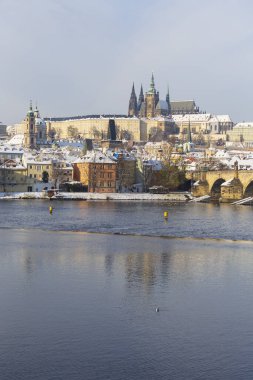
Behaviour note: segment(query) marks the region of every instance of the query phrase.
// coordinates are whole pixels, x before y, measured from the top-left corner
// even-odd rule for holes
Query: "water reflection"
[[[174,379],[247,379],[252,370],[251,350],[252,339],[253,243],[184,239],[174,239],[44,231],[36,230],[17,231],[0,229],[0,241],[5,250],[0,250],[1,263],[0,277],[4,286],[0,287],[1,314],[0,335],[2,346],[0,353],[7,379],[13,379],[22,372],[24,378],[90,379],[107,378],[114,380],[121,378],[145,380],[149,378]],[[229,371],[234,367],[239,368],[234,378]],[[155,306],[160,306],[160,313],[155,312]]]
[[[112,254],[106,254],[105,257],[105,270],[108,276],[111,276],[113,273],[114,257],[116,257]]]
[[[157,285],[167,287],[170,281],[193,282],[204,282],[206,278],[222,279],[228,272],[235,271],[242,273],[249,272],[249,268],[253,267],[253,256],[249,253],[253,246],[250,242],[239,243],[202,240],[188,240],[122,236],[55,232],[49,233],[45,231],[18,231],[15,235],[15,239],[11,238],[11,232],[0,231],[2,242],[7,248],[8,253],[8,259],[15,263],[18,269],[21,262],[25,273],[30,276],[34,271],[39,272],[54,268],[66,273],[71,271],[76,273],[95,272],[102,277],[108,277],[124,279],[127,287],[142,287],[148,291]]]

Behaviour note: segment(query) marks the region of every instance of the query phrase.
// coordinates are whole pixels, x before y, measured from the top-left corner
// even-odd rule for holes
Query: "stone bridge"
[[[218,199],[224,202],[232,202],[233,200],[237,200],[253,196],[253,170],[238,170],[238,166],[231,170],[214,171],[216,170],[208,171],[204,171],[194,172],[192,175],[192,183],[193,181],[192,192],[193,196],[200,197],[198,196],[210,195],[214,199]]]

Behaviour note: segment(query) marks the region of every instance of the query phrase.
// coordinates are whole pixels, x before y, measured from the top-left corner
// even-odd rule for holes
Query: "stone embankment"
[[[88,201],[92,200],[125,201],[163,201],[182,202],[186,202],[192,199],[191,193],[187,192],[173,192],[166,194],[135,193],[75,193],[59,192],[51,198],[53,200],[81,200]],[[41,192],[28,192],[24,193],[0,193],[0,200],[21,199],[49,199],[49,198],[45,193]]]

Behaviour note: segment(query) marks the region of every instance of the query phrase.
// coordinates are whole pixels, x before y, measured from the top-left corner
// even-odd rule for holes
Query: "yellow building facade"
[[[16,166],[15,164],[9,164],[7,161],[5,164],[0,167],[0,192],[23,192],[32,191],[33,189],[34,184],[34,180],[29,178],[27,175],[27,168],[24,167],[20,165]]]
[[[104,140],[108,138],[108,133],[109,121],[113,120],[115,124],[117,139],[120,140],[125,139],[137,142],[142,141],[147,141],[158,132],[164,132],[168,135],[178,133],[179,129],[171,118],[163,116],[152,117],[148,118],[126,117],[107,117],[99,116],[97,117],[87,117],[61,118],[57,119],[53,118],[46,120],[46,132],[47,136],[54,136],[59,139],[66,139],[76,137],[93,139],[98,140]],[[28,125],[26,121],[22,121],[20,124],[16,124],[13,127],[13,134],[24,134],[25,138],[25,144],[28,145],[27,136],[31,136],[27,131]]]
[[[175,124],[172,120],[164,117],[150,118],[145,118],[141,119],[134,117],[123,117],[121,118],[114,118],[115,125],[116,127],[117,139],[123,139],[127,137],[129,139],[137,142],[142,141],[147,141],[155,133],[159,131],[169,134],[175,134],[177,131]],[[108,127],[110,118],[85,118],[81,119],[71,119],[60,121],[61,120],[47,121],[48,134],[55,132],[58,138],[69,138],[69,131],[76,130],[76,135],[85,138],[97,139],[99,140],[107,138],[108,132]]]

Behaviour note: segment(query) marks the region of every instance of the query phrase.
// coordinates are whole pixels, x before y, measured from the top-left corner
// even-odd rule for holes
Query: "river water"
[[[252,222],[253,208],[244,206],[197,204],[173,204],[157,202],[81,202],[63,201],[51,202],[54,208],[52,216],[48,211],[49,201],[0,201],[0,380],[22,379],[29,380],[132,379],[253,379],[253,261]],[[163,217],[164,210],[170,213],[166,222]]]

